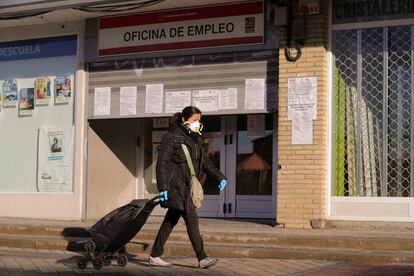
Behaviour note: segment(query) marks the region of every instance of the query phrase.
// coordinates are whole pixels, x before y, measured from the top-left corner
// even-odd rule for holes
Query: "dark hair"
[[[200,109],[194,106],[187,106],[180,112],[176,113],[171,117],[170,122],[171,123],[182,122],[180,121],[184,118],[185,122],[187,120],[195,114],[201,114],[202,113]]]

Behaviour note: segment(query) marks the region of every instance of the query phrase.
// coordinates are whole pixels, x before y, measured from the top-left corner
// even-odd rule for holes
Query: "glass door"
[[[202,116],[202,122],[204,127],[202,137],[204,149],[210,159],[214,164],[218,168],[225,174],[225,162],[226,158],[224,140],[224,136],[225,118],[220,116]],[[202,206],[198,211],[200,216],[207,217],[223,217],[223,213],[221,207],[224,201],[224,193],[219,190],[219,184],[216,179],[213,178],[205,173],[203,173],[199,179],[204,189],[204,200]]]
[[[273,114],[263,114],[259,115],[240,115],[237,117],[236,148],[236,153],[235,184],[236,188],[235,195],[235,216],[241,218],[275,218],[275,209],[274,205],[275,199],[274,195],[276,175],[274,169],[276,162],[276,157],[275,150],[276,146],[275,131],[276,128],[274,124],[275,119]]]
[[[217,181],[205,174],[201,176],[200,181],[204,187],[205,197],[202,207],[199,211],[200,216],[208,217],[243,218],[275,218],[275,173],[273,168],[276,163],[275,144],[275,119],[273,114],[261,115],[244,115],[220,117],[216,116],[207,116],[202,119],[205,128],[203,132],[203,139],[205,150],[213,162],[226,176],[228,180],[228,185],[224,191],[219,191]]]

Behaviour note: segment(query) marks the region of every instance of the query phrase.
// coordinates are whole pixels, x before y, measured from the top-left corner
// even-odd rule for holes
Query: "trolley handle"
[[[144,209],[146,205],[150,203],[153,204],[157,205],[161,202],[159,201],[161,200],[155,201],[161,197],[158,195],[148,200],[142,207],[138,208],[136,212],[133,217],[133,220],[137,217],[140,212]]]
[[[158,195],[150,199],[149,200],[148,202],[154,203],[155,202],[158,204],[160,201],[158,199],[160,199],[160,195]],[[157,199],[158,201],[156,201]]]

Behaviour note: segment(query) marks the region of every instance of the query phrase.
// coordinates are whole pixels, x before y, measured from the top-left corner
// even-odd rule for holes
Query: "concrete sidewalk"
[[[269,226],[265,223],[245,221],[232,221],[212,219],[200,219],[200,225],[201,233],[205,242],[205,247],[208,254],[212,256],[231,258],[289,259],[316,259],[334,261],[372,262],[397,263],[414,263],[414,231],[404,229],[389,231],[378,229],[286,229]],[[77,242],[88,238],[87,230],[94,222],[21,219],[0,218],[0,246],[14,248],[60,250],[67,250],[78,252],[84,249]],[[138,234],[127,246],[127,251],[134,254],[149,253],[161,222],[162,218],[152,216]],[[194,253],[190,243],[184,223],[181,219],[165,246],[165,256],[192,256]]]
[[[342,276],[361,275],[368,276],[372,275],[389,276],[395,275],[402,276],[414,275],[414,265],[377,263],[365,264],[342,262],[333,262],[314,260],[257,259],[247,258],[222,258],[216,266],[206,270],[198,270],[196,259],[188,256],[178,256],[165,258],[174,265],[168,268],[150,267],[147,263],[147,255],[142,254],[133,256],[126,267],[119,267],[114,263],[100,270],[94,270],[90,264],[85,270],[80,270],[76,264],[77,254],[65,251],[32,250],[14,249],[0,247],[0,276],[7,275],[35,276],[39,275],[76,275],[80,274],[99,275],[160,275],[164,276],[187,275],[266,275],[313,276]]]
[[[206,270],[201,270],[197,268],[197,262],[195,258],[185,256],[171,257],[165,259],[171,262],[174,266],[166,268],[152,267],[147,264],[147,255],[137,255],[130,259],[127,267],[118,267],[115,262],[110,266],[97,271],[90,265],[84,270],[80,270],[76,264],[77,254],[63,251],[27,250],[0,248],[0,275],[66,275],[85,274],[154,275],[257,275],[305,275],[309,273],[314,273],[324,269],[331,269],[339,263],[314,260],[279,260],[240,258],[235,259],[229,258],[220,259],[219,263],[215,266]]]

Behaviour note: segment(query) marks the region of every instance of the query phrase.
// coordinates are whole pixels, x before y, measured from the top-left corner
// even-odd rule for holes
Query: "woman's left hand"
[[[227,185],[227,180],[224,179],[220,182],[219,187],[219,188],[221,191],[224,190],[224,189]]]

